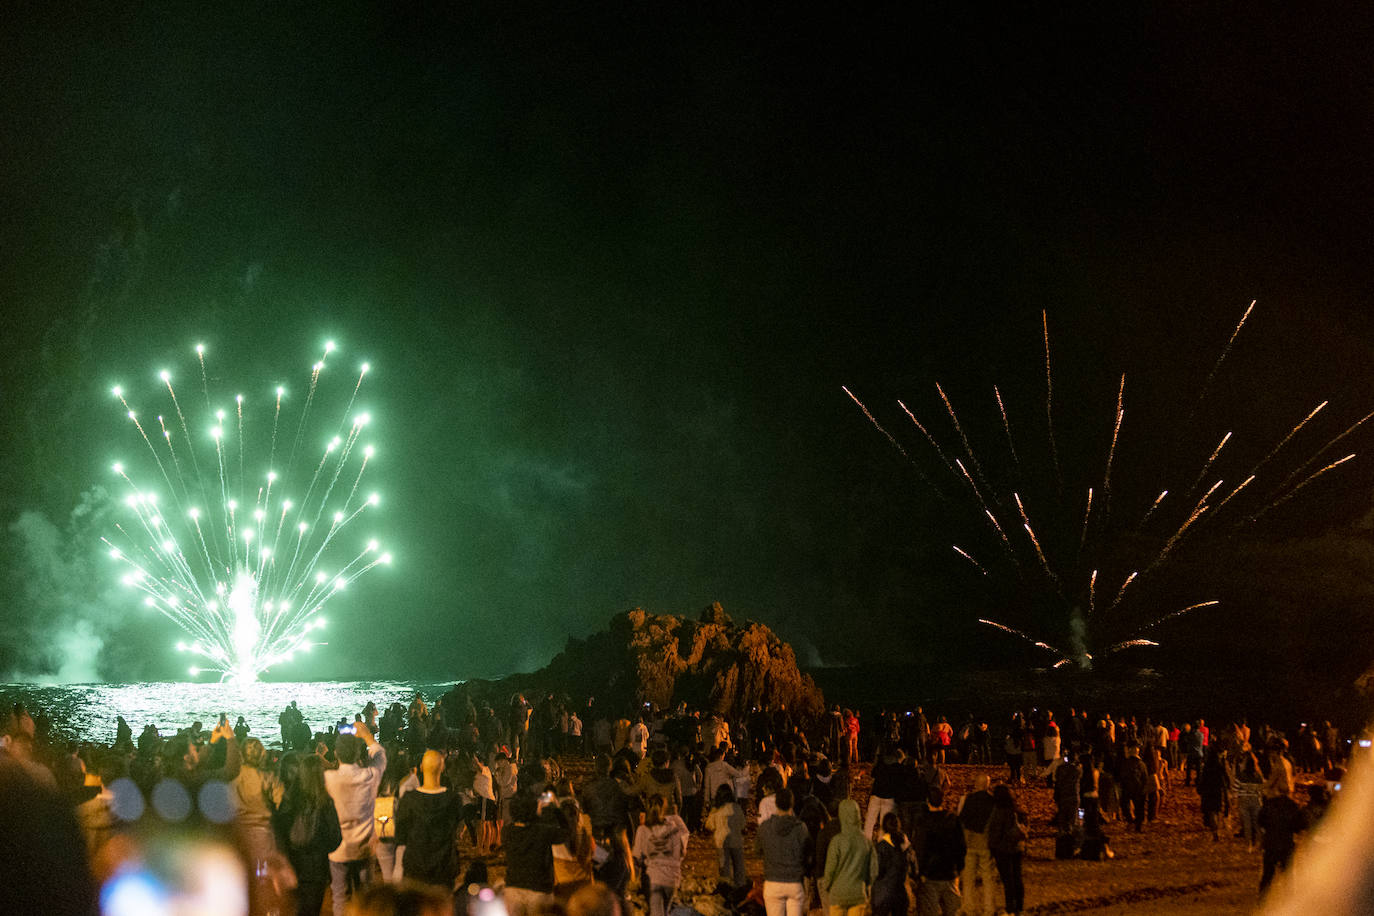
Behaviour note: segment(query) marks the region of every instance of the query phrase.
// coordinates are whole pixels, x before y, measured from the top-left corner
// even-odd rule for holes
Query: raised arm
[[[364,721],[359,720],[354,723],[356,735],[364,740],[367,748],[368,758],[367,767],[374,771],[379,782],[384,776],[387,760],[385,749],[376,739]]]

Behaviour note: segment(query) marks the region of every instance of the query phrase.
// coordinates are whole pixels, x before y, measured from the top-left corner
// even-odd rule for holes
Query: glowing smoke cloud
[[[333,431],[315,439],[309,423],[320,380],[334,343],[313,367],[289,452],[277,452],[286,388],[278,387],[260,399],[273,410],[270,427],[251,410],[259,401],[252,395],[223,396],[209,387],[203,344],[196,347],[205,417],[186,416],[168,371],[158,373],[175,416],[175,425],[159,414],[154,437],[119,387],[112,389],[146,446],[156,470],[157,488],[138,483],[122,462],[112,470],[130,488],[125,500],[133,521],[116,525],[119,535],[104,539],[112,559],[126,566],[123,584],[144,594],[144,603],[176,622],[190,637],[176,647],[201,659],[189,673],[218,672],[223,680],[251,682],[264,672],[317,645],[326,601],[375,566],[392,561],[374,538],[359,543],[353,536],[354,522],[380,502],[377,494],[358,494],[373,448],[358,443],[371,417],[351,411],[370,366],[362,364],[343,414]],[[320,442],[320,455],[309,477],[292,478],[296,458],[312,451],[312,442]]]

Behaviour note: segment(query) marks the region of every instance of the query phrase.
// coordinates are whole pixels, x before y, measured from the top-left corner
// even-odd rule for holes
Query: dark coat
[[[878,863],[878,874],[872,886],[871,905],[874,916],[904,916],[908,908],[908,900],[906,891],[907,861],[904,851],[885,841],[880,841],[876,847]]]

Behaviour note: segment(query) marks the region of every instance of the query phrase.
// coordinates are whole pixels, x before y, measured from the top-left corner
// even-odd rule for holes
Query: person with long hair
[[[731,787],[727,784],[720,784],[716,790],[711,810],[706,819],[706,827],[712,831],[713,841],[718,853],[718,872],[721,882],[726,883],[734,890],[748,883],[743,842],[744,812],[736,801]]]
[[[1264,776],[1255,753],[1245,744],[1236,770],[1235,779],[1240,828],[1238,835],[1246,840],[1250,853],[1256,849],[1260,839],[1259,816],[1263,800],[1262,795]]]
[[[999,785],[994,788],[993,799],[994,808],[988,823],[988,843],[1004,888],[1006,913],[1010,916],[1020,913],[1024,907],[1024,885],[1022,879],[1022,860],[1024,856],[1028,822],[1025,814],[1018,809],[1015,797],[1008,785]]]
[[[651,795],[648,799],[644,823],[638,827],[632,849],[633,855],[643,872],[649,886],[648,900],[650,916],[666,916],[677,891],[688,838],[688,831],[671,800],[660,795]]]
[[[1225,825],[1225,809],[1233,784],[1233,778],[1226,760],[1226,752],[1214,742],[1207,752],[1197,784],[1204,826],[1211,832],[1214,842],[1220,841],[1220,831]]]
[[[323,762],[317,755],[287,754],[280,763],[285,787],[282,803],[271,818],[278,848],[286,855],[296,874],[297,886],[297,916],[319,916],[326,891],[330,885],[330,865],[328,856],[343,840],[335,806],[325,787]]]
[[[270,819],[282,799],[283,789],[270,767],[265,748],[258,738],[248,738],[243,744],[241,752],[242,765],[238,774],[230,784],[236,807],[236,818],[251,856],[257,861],[266,860],[276,851]]]
[[[883,816],[880,826],[882,833],[876,846],[877,874],[873,880],[871,902],[873,916],[905,916],[908,910],[906,883],[908,873],[907,840],[901,828],[901,821],[898,813],[890,812]]]
[[[557,900],[565,902],[580,888],[594,881],[593,858],[595,845],[589,816],[582,811],[570,780],[563,778],[557,785],[556,794],[565,819],[569,827],[569,835],[567,840],[552,847],[555,877],[554,895]]]

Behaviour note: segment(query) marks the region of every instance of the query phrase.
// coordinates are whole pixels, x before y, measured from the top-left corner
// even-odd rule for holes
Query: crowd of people
[[[1109,829],[1150,830],[1172,792],[1197,791],[1204,827],[1218,843],[1228,834],[1262,852],[1260,892],[1291,859],[1299,835],[1319,818],[1341,781],[1348,745],[1329,724],[1301,726],[1292,745],[1279,732],[1240,720],[1214,730],[1202,719],[1178,723],[1034,710],[997,727],[968,715],[957,727],[918,708],[861,715],[838,707],[809,722],[780,707],[729,717],[687,709],[636,708],[627,715],[549,695],[532,704],[519,693],[498,707],[457,690],[430,706],[420,695],[381,711],[371,702],[349,720],[314,731],[294,702],[279,716],[279,740],[264,742],[240,716],[163,735],[151,724],[139,736],[119,717],[113,744],[59,740],[50,722],[17,706],[5,713],[0,763],[1,810],[57,813],[38,826],[22,817],[2,833],[33,862],[3,894],[32,892],[49,912],[86,912],[98,889],[104,908],[156,886],[167,894],[189,893],[194,881],[165,863],[191,860],[163,854],[168,843],[192,844],[242,868],[244,912],[335,913],[458,912],[482,916],[630,916],[632,899],[652,916],[684,916],[679,893],[690,842],[712,843],[717,861],[715,892],[726,910],[759,916],[798,916],[819,909],[831,916],[884,916],[1019,913],[1026,904],[1021,865],[1031,827],[1019,795],[1048,792],[1056,858],[1112,859]],[[968,792],[953,792],[951,767],[976,764]],[[752,846],[762,873],[750,875],[746,853]],[[1306,806],[1296,800],[1302,773],[1308,774]],[[853,790],[870,777],[867,799]]]

